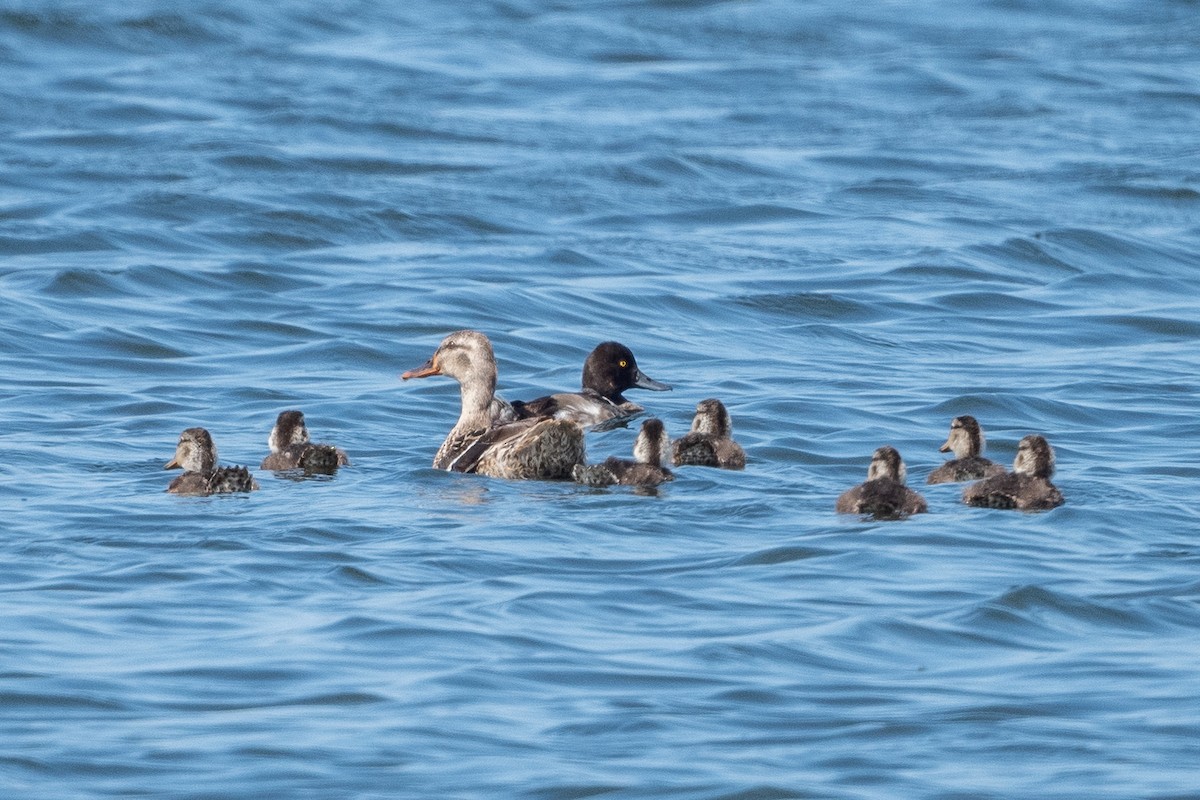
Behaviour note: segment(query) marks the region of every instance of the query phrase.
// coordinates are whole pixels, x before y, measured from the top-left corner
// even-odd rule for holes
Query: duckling
[[[576,464],[573,469],[573,478],[578,483],[598,487],[616,484],[624,485],[653,486],[675,479],[672,472],[663,465],[670,457],[670,440],[660,419],[652,418],[644,421],[634,444],[632,461],[611,456],[602,464],[590,465]]]
[[[976,480],[1004,474],[1006,468],[981,456],[985,446],[985,437],[982,429],[974,416],[964,415],[953,418],[948,439],[938,450],[943,453],[953,451],[955,458],[945,463],[931,472],[927,480],[927,484],[935,484]]]
[[[641,372],[631,350],[619,342],[609,341],[597,345],[584,361],[580,392],[555,394],[528,401],[512,402],[512,409],[517,418],[546,417],[571,420],[585,427],[605,426],[615,422],[620,424],[629,418],[644,411],[642,407],[626,399],[622,393],[634,387],[654,391],[669,391],[671,386],[653,379]]]
[[[461,415],[435,455],[432,466],[436,469],[474,473],[495,477],[518,479],[570,479],[573,467],[585,460],[584,432],[581,426],[570,420],[532,417],[509,423],[498,423],[495,417],[494,404],[497,370],[492,346],[485,334],[464,329],[446,336],[431,358],[421,366],[402,374],[404,380],[439,375],[450,376],[460,383]]]
[[[268,470],[279,470],[302,469],[308,472],[333,473],[340,466],[349,466],[350,462],[345,452],[332,445],[311,443],[302,411],[297,410],[287,410],[280,413],[268,439],[270,453],[263,461],[259,469]]]
[[[1055,453],[1042,435],[1030,434],[1020,440],[1011,473],[990,477],[966,487],[963,492],[963,502],[969,505],[1001,509],[1045,510],[1060,506],[1064,501],[1063,495],[1049,480],[1055,470]]]
[[[926,501],[921,495],[905,486],[906,468],[897,450],[890,446],[882,446],[874,452],[868,471],[867,481],[843,493],[836,502],[836,512],[869,515],[880,518],[899,517],[928,511]]]
[[[217,467],[218,457],[216,447],[210,434],[205,428],[195,427],[183,431],[178,442],[174,458],[164,465],[164,469],[185,469],[184,473],[173,480],[166,491],[170,493],[193,495],[208,495],[220,493],[249,492],[260,488],[245,466]]]
[[[745,453],[741,446],[731,438],[731,417],[719,399],[711,398],[700,401],[697,405],[690,432],[676,440],[673,445],[673,462],[675,466],[691,465],[716,467],[735,470],[745,469]]]

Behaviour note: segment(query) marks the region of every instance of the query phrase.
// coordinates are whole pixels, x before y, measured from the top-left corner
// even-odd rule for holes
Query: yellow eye
[[[628,366],[628,362],[625,360],[620,360],[618,365],[622,368],[624,368]]]

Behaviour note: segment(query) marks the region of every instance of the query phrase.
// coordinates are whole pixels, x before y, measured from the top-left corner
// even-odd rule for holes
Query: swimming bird
[[[598,344],[584,361],[581,382],[581,391],[576,393],[558,393],[528,401],[515,401],[511,405],[517,418],[546,417],[571,420],[585,427],[592,427],[606,423],[619,422],[644,411],[642,407],[626,399],[622,392],[634,388],[656,391],[669,391],[671,387],[642,373],[631,350],[618,342],[608,341]]]
[[[946,462],[931,472],[927,480],[927,484],[934,484],[977,480],[1003,474],[1007,470],[1002,466],[981,456],[985,446],[985,439],[983,431],[976,419],[971,415],[956,416],[951,422],[949,436],[945,443],[939,448],[939,452],[953,452],[955,458]]]
[[[1037,510],[1047,510],[1061,505],[1064,501],[1062,493],[1049,480],[1055,470],[1055,453],[1042,435],[1030,434],[1020,440],[1014,461],[1012,472],[984,479],[965,488],[962,495],[964,503],[974,506],[1004,509]]]
[[[286,410],[280,413],[268,439],[270,453],[259,466],[264,470],[279,470],[302,469],[308,472],[332,473],[340,466],[349,466],[350,462],[345,452],[333,445],[311,443],[303,413],[298,410]]]
[[[673,443],[673,463],[677,466],[691,465],[716,467],[738,470],[745,468],[745,453],[741,446],[731,438],[731,417],[722,402],[714,397],[698,402],[690,431]]]
[[[492,345],[485,335],[476,331],[464,330],[447,335],[428,362],[401,375],[404,380],[439,375],[451,376],[461,385],[461,415],[436,453],[432,466],[436,469],[483,474],[493,477],[520,479],[570,479],[574,465],[585,462],[584,429],[570,420],[532,416],[509,423],[497,423],[493,403],[497,378],[497,370]]]
[[[836,512],[870,515],[881,518],[898,517],[927,511],[926,501],[921,495],[905,486],[906,468],[897,450],[890,446],[882,446],[875,451],[868,469],[867,481],[843,493],[836,502]]]
[[[164,469],[185,469],[184,473],[173,480],[166,491],[172,493],[192,495],[208,495],[220,493],[247,492],[260,488],[245,466],[217,467],[218,454],[210,433],[202,427],[193,427],[183,431],[178,441],[174,458],[164,465]]]
[[[602,464],[589,465],[577,464],[573,469],[573,477],[576,482],[595,487],[614,485],[654,486],[674,479],[673,473],[663,465],[670,457],[670,441],[662,421],[655,417],[644,421],[636,438],[633,449],[634,460],[623,459],[611,456]]]

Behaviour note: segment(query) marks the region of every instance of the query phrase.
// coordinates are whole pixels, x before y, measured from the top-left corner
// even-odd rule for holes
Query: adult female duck
[[[476,473],[494,477],[517,479],[570,479],[574,465],[585,462],[584,429],[569,420],[535,417],[497,424],[493,404],[497,379],[497,370],[492,345],[485,335],[477,331],[463,330],[448,335],[425,364],[402,374],[404,380],[440,375],[452,377],[461,385],[461,415],[432,460],[434,469]]]

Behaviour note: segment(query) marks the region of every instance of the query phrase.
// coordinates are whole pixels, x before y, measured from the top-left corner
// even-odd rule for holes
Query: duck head
[[[215,469],[218,459],[216,447],[210,434],[206,429],[199,427],[186,429],[182,432],[178,441],[174,458],[164,465],[164,469],[177,469],[181,468],[189,472],[209,472]]]
[[[656,418],[651,418],[644,421],[634,443],[633,454],[636,461],[658,467],[662,467],[664,463],[670,463],[671,458],[670,441],[662,421]]]
[[[309,434],[306,427],[303,413],[298,410],[288,410],[280,413],[268,439],[269,448],[272,453],[277,453],[293,445],[304,444],[310,441]]]
[[[904,484],[906,477],[906,468],[897,450],[891,446],[882,446],[875,451],[868,469],[867,481],[883,478],[889,478]]]
[[[1053,474],[1055,467],[1055,455],[1052,448],[1043,436],[1031,433],[1020,440],[1014,461],[1013,472],[1048,479]]]
[[[692,422],[691,431],[711,435],[718,438],[729,438],[731,434],[731,418],[726,408],[720,400],[710,397],[699,402],[696,407],[696,412]]]
[[[951,423],[949,436],[945,443],[939,448],[939,452],[953,452],[956,459],[982,455],[985,445],[985,439],[982,429],[977,421],[973,416],[963,415],[954,418]]]
[[[638,388],[656,391],[670,391],[671,386],[653,379],[641,372],[632,352],[626,346],[614,341],[599,343],[584,361],[581,383],[583,390],[592,390],[617,403],[625,402],[622,392],[632,388]]]

